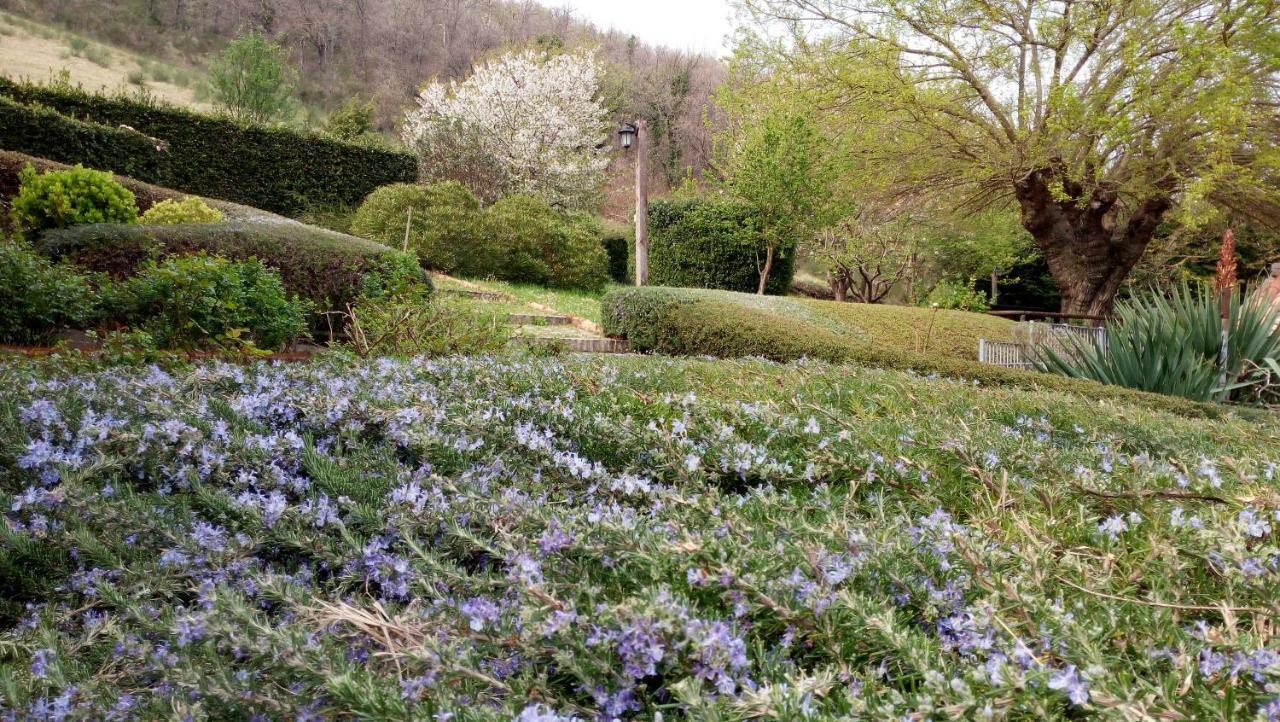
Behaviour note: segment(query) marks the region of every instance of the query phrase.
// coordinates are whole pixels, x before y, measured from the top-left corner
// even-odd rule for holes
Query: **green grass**
[[[530,284],[516,284],[500,281],[486,280],[474,282],[486,289],[507,294],[525,303],[537,303],[568,315],[578,316],[599,324],[601,320],[600,300],[607,291],[627,287],[611,282],[604,291],[598,292],[548,288]]]

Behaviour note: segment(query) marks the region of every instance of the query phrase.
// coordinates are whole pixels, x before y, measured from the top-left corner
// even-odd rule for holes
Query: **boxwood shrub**
[[[138,219],[138,210],[133,193],[115,180],[110,173],[77,166],[69,169],[38,172],[29,165],[19,175],[19,192],[11,201],[11,220],[16,230],[24,236],[35,237],[46,230],[95,223],[131,223]]]
[[[602,298],[602,326],[608,336],[625,338],[633,351],[728,358],[761,357],[777,361],[811,358],[837,363],[853,363],[870,367],[906,370],[987,384],[1049,389],[1076,393],[1089,399],[1138,401],[1148,406],[1185,414],[1214,416],[1222,413],[1214,406],[1058,376],[993,366],[952,357],[918,353],[883,343],[860,341],[803,318],[781,314],[753,301],[758,297],[742,294],[713,293],[691,289],[645,287],[612,290]]]
[[[48,108],[28,106],[0,95],[0,147],[74,164],[78,164],[159,182],[167,181],[169,172],[169,154],[156,141],[135,130],[83,121],[68,117]]]
[[[758,269],[765,259],[757,215],[749,207],[732,201],[719,199],[694,199],[690,200],[652,202],[649,208],[649,281],[652,285],[755,292],[759,279]],[[777,249],[770,275],[766,283],[766,294],[784,294],[788,291],[794,272],[795,248],[788,246]]]
[[[352,144],[327,137],[281,127],[248,125],[156,102],[127,97],[102,95],[0,79],[0,95],[22,104],[46,106],[64,115],[112,127],[124,125],[168,143],[168,169],[163,173],[136,166],[129,171],[104,164],[100,158],[72,157],[69,151],[57,159],[129,174],[142,181],[160,184],[189,193],[229,200],[288,215],[322,204],[357,204],[372,190],[387,183],[416,181],[418,160],[411,153]],[[47,139],[31,138],[30,147],[53,144],[61,131],[44,122],[28,123],[35,117],[14,118],[27,124],[19,132],[32,136],[47,135]]]
[[[406,224],[410,225],[408,239],[409,247],[416,252],[423,267],[468,276],[483,276],[493,274],[495,261],[488,239],[486,220],[478,199],[462,185],[453,180],[429,185],[401,183],[384,186],[369,194],[353,217],[351,227],[352,234],[394,247],[401,247],[405,239]]]
[[[607,283],[608,258],[598,236],[588,228],[557,212],[543,201],[529,196],[512,195],[495,202],[486,212],[489,232],[494,245],[495,261],[494,275],[502,280],[584,290],[599,290]]]
[[[158,257],[204,252],[240,261],[255,257],[279,271],[286,291],[314,302],[319,311],[342,310],[369,286],[368,274],[402,276],[407,268],[422,282],[429,282],[412,255],[367,240],[292,222],[266,223],[231,221],[217,224],[135,225],[88,225],[48,232],[40,241],[37,248],[48,257],[70,260],[83,268],[121,278],[134,275],[146,260]]]

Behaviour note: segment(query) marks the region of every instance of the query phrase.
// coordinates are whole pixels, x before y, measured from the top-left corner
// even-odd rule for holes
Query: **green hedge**
[[[757,215],[748,207],[732,201],[716,199],[653,202],[649,208],[649,283],[660,286],[719,289],[746,292],[756,292],[759,279],[758,269],[765,259]],[[778,248],[766,287],[766,293],[782,295],[788,291],[794,272],[794,248]]]
[[[86,270],[106,273],[118,279],[132,275],[150,257],[204,252],[240,261],[253,257],[278,270],[287,291],[315,302],[318,311],[342,310],[366,288],[367,274],[397,272],[408,263],[425,282],[429,282],[411,255],[367,240],[292,222],[265,223],[227,222],[214,224],[138,225],[88,225],[48,232],[39,240],[38,249],[48,257],[70,260]]]
[[[100,95],[0,79],[0,95],[28,105],[40,104],[69,116],[109,126],[125,125],[168,143],[168,171],[154,174],[106,165],[98,159],[71,157],[68,152],[57,159],[124,173],[146,182],[161,184],[190,193],[233,201],[288,215],[319,205],[357,204],[376,187],[395,182],[413,182],[417,176],[417,157],[407,152],[373,148],[279,127],[241,125],[232,120],[132,98]],[[29,136],[56,132],[39,123],[19,131]],[[30,146],[46,141],[31,139]]]
[[[114,172],[164,181],[169,175],[169,156],[155,141],[136,131],[77,120],[47,108],[27,106],[0,95],[0,147],[98,169],[109,169]]]
[[[73,166],[47,159],[7,150],[0,150],[0,216],[8,209],[8,201],[20,191],[20,173],[28,165],[41,172],[53,170],[67,170]],[[114,179],[133,193],[140,211],[146,211],[154,205],[165,200],[179,201],[191,196],[183,193],[116,174]],[[284,217],[255,208],[217,199],[203,198],[207,204],[223,213],[224,218],[234,220],[272,220],[285,223]]]
[[[1037,388],[1074,393],[1090,399],[1127,402],[1187,415],[1214,416],[1224,413],[1219,407],[1053,375],[992,366],[950,357],[922,354],[884,344],[860,341],[813,322],[772,311],[754,302],[758,297],[727,293],[715,294],[688,289],[646,287],[613,290],[602,298],[602,326],[608,336],[626,338],[633,351],[731,358],[753,356],[784,362],[806,357],[837,363],[854,363],[870,367],[909,370],[922,374],[976,381],[985,384]]]

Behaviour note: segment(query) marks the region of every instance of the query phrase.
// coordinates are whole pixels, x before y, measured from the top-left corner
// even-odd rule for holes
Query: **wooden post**
[[[646,162],[647,137],[646,128],[643,120],[637,120],[635,124],[637,129],[635,145],[636,158],[635,163],[636,174],[635,181],[636,204],[635,211],[635,240],[636,244],[635,265],[635,282],[637,286],[646,286],[648,279],[648,202]]]
[[[402,250],[407,252],[408,248],[411,227],[413,206],[409,206],[407,213],[407,218]]]

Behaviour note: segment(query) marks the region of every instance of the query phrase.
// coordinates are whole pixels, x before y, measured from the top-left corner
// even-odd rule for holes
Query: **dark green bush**
[[[404,243],[406,226],[409,225],[408,241],[410,248],[416,252],[423,267],[468,276],[492,275],[495,260],[488,245],[485,218],[478,199],[460,183],[448,181],[429,185],[397,183],[381,187],[368,196],[357,211],[351,223],[351,233],[398,249]]]
[[[154,140],[134,130],[77,120],[45,107],[34,107],[0,96],[0,147],[61,161],[109,170],[126,175],[151,179],[161,183],[168,178],[169,154]]]
[[[159,262],[148,261],[139,270],[138,274],[120,283],[113,292],[110,304],[117,319],[147,333],[161,346],[172,348],[193,348],[211,345],[234,346],[248,342],[259,348],[277,349],[301,335],[306,327],[308,303],[287,296],[279,276],[256,258],[237,262],[202,253],[192,256],[171,256]]]
[[[19,174],[20,190],[11,202],[11,216],[14,227],[22,234],[34,237],[47,230],[94,223],[131,223],[137,219],[138,211],[133,194],[112,178],[111,174],[78,166],[68,170],[40,172],[29,166]]]
[[[369,282],[368,274],[404,274],[408,268],[423,282],[428,282],[410,255],[367,240],[291,222],[261,223],[235,221],[215,224],[181,224],[164,226],[112,225],[83,226],[46,233],[38,245],[41,252],[53,258],[65,258],[86,269],[107,273],[119,279],[133,274],[148,258],[204,252],[243,261],[255,256],[280,273],[286,291],[314,302],[318,311],[342,310],[359,296]]]
[[[54,263],[38,255],[28,246],[16,241],[0,239],[0,341],[24,343],[44,342],[61,329],[78,326],[93,318],[96,309],[97,292],[89,280],[68,264]]]
[[[632,350],[677,355],[706,355],[723,358],[756,356],[782,362],[808,357],[836,363],[852,363],[872,367],[904,370],[989,384],[1048,389],[1076,393],[1089,399],[1138,401],[1149,407],[1194,415],[1218,415],[1217,409],[1169,397],[1128,390],[1065,377],[980,364],[973,361],[917,353],[879,343],[862,342],[796,317],[783,315],[753,302],[752,295],[717,293],[687,289],[646,287],[617,289],[606,294],[602,300],[602,326],[608,336],[626,338]]]
[[[392,182],[411,182],[417,178],[417,159],[410,153],[351,144],[324,136],[277,127],[243,125],[232,120],[134,98],[90,94],[77,90],[35,85],[0,79],[0,94],[27,105],[38,103],[66,115],[108,126],[125,125],[168,143],[169,168],[166,175],[152,175],[135,168],[129,174],[141,181],[162,184],[184,192],[233,201],[279,213],[292,214],[319,204],[357,204],[373,189]],[[47,132],[42,123],[21,132],[38,135]],[[62,157],[66,160],[93,164],[96,159]]]
[[[764,264],[765,252],[755,212],[745,205],[722,199],[695,199],[691,200],[653,202],[649,208],[649,282],[654,285],[754,292],[759,284],[759,269]],[[790,246],[777,249],[765,293],[782,295],[788,292],[794,272],[795,252]]]
[[[629,262],[634,240],[634,232],[630,226],[597,216],[583,215],[573,220],[596,236],[605,250],[608,261],[608,274],[610,279],[619,283],[628,283],[634,271]]]
[[[607,280],[608,258],[597,236],[589,230],[559,214],[544,202],[529,196],[517,195],[501,199],[488,208],[486,213],[497,261],[494,275],[503,280],[519,283],[531,283],[556,287],[595,290],[602,288]]]

